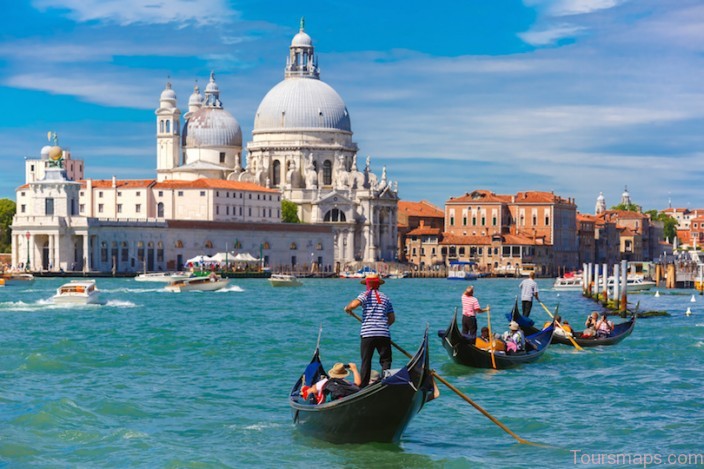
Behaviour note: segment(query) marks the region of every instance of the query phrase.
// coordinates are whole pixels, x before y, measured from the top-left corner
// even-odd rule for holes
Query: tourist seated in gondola
[[[317,404],[323,403],[327,399],[331,401],[353,394],[360,390],[361,378],[357,368],[356,364],[352,363],[345,364],[341,363],[336,363],[327,373],[327,377],[323,377],[311,386],[302,386],[301,393],[304,399]],[[354,383],[351,383],[345,379],[349,374],[349,370],[353,372]]]
[[[559,336],[566,337],[572,337],[573,331],[568,321],[563,321],[560,315],[555,315],[554,321],[549,321],[544,323],[543,328],[544,329],[554,324],[555,326],[555,330],[554,334]]]
[[[517,322],[511,321],[509,324],[509,330],[505,332],[502,336],[502,338],[506,345],[506,353],[519,353],[525,351],[525,337],[519,326]]]
[[[585,328],[580,336],[583,338],[592,338],[596,337],[596,329],[598,318],[598,312],[594,311],[588,316],[585,322]]]
[[[481,328],[481,335],[475,339],[475,346],[480,349],[485,350],[491,350],[492,346],[492,342],[490,340],[489,329],[485,326]],[[494,351],[505,351],[505,344],[498,336],[498,334],[495,334],[493,340],[493,345]]]
[[[597,322],[595,327],[596,331],[596,338],[602,338],[610,336],[614,328],[613,322],[608,320],[606,313],[603,313],[601,318]]]

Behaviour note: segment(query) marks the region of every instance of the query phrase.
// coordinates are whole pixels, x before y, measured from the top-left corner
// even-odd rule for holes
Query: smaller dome
[[[167,82],[166,87],[162,92],[160,98],[160,100],[165,101],[176,101],[177,97],[175,91],[172,90],[170,82]]]
[[[601,193],[600,191],[599,197],[598,195],[597,200],[602,201],[600,200],[605,200],[605,198],[602,191]]]
[[[190,148],[203,147],[242,147],[242,135],[240,126],[237,120],[228,112],[221,108],[205,107],[194,113],[189,119],[182,136],[182,141],[184,145]]]
[[[190,97],[188,102],[189,106],[197,105],[201,105],[203,101],[203,96],[201,95],[199,91],[199,87],[197,85],[194,87],[194,91]]]
[[[48,159],[49,157],[50,151],[52,147],[48,145],[45,146],[41,148],[41,159]]]
[[[58,146],[52,146],[49,151],[48,155],[51,160],[56,161],[60,159],[61,159],[63,152],[62,148]]]
[[[215,93],[215,94],[219,93],[219,88],[214,78],[214,72],[211,72],[210,77],[209,83],[207,85],[205,89],[205,93]]]
[[[298,47],[312,47],[313,45],[312,38],[306,33],[301,29],[294,37],[291,42],[291,46]]]

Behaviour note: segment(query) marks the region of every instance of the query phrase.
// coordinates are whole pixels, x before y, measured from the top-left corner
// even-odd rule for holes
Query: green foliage
[[[645,212],[652,220],[659,221],[663,222],[664,228],[664,237],[672,242],[676,236],[677,226],[678,224],[676,219],[664,213],[659,212],[654,209]]]
[[[12,220],[16,212],[16,203],[9,199],[5,198],[0,200],[0,252],[6,253],[11,251],[11,234],[12,234],[10,226],[12,224]]]
[[[298,206],[293,202],[283,199],[282,200],[281,205],[282,221],[285,223],[301,223],[297,213]]]
[[[629,204],[619,204],[612,207],[611,206],[611,210],[629,211],[634,212],[639,212],[639,214],[641,210],[640,206],[639,206],[635,204],[631,203]]]

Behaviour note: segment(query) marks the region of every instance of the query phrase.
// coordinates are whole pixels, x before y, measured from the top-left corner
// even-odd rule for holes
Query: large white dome
[[[237,120],[228,112],[221,108],[206,107],[198,110],[190,117],[184,129],[183,144],[188,147],[242,147],[242,135],[240,126]]]
[[[351,132],[351,125],[348,111],[343,100],[333,88],[318,79],[289,77],[270,90],[260,104],[255,117],[253,132],[283,129],[333,129]]]

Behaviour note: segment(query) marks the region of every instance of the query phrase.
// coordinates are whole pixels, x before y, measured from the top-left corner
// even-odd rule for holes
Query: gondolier
[[[362,324],[360,333],[361,339],[360,349],[361,353],[361,387],[367,386],[370,379],[372,358],[375,350],[379,352],[379,360],[382,370],[387,370],[391,368],[392,358],[391,338],[389,328],[395,321],[395,313],[390,299],[383,293],[378,290],[385,280],[379,278],[378,274],[369,274],[361,283],[366,285],[366,290],[353,300],[344,309],[349,315],[356,307],[363,306]]]
[[[537,284],[534,279],[535,277],[535,273],[531,271],[529,278],[525,279],[518,285],[521,290],[522,310],[522,316],[529,317],[532,307],[533,302],[533,298],[539,301],[538,292],[538,288]]]

